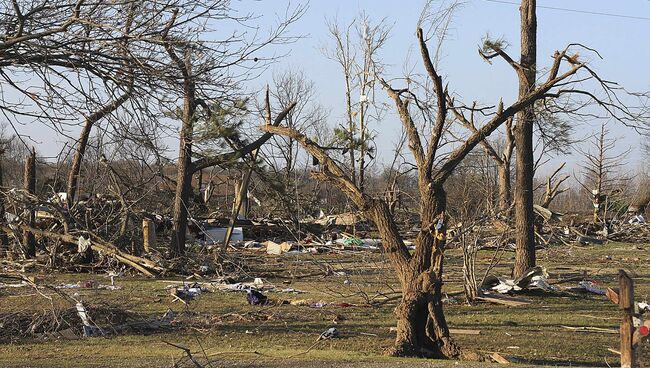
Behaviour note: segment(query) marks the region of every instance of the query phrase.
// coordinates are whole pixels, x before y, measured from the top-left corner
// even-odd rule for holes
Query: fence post
[[[622,319],[620,327],[621,349],[620,347],[621,357],[621,368],[635,368],[636,364],[635,360],[634,347],[632,342],[634,330],[633,322],[634,306],[634,298],[633,281],[624,270],[619,270],[618,278],[619,284],[619,307],[622,311]]]

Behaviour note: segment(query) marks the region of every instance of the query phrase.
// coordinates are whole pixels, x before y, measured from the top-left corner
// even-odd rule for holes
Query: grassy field
[[[166,286],[182,280],[178,277],[159,280],[123,276],[115,280],[122,290],[73,289],[64,291],[74,298],[83,301],[98,324],[119,323],[127,317],[143,319],[159,317],[169,309],[179,313],[172,327],[144,333],[125,332],[109,337],[70,339],[52,338],[46,339],[13,332],[8,321],[48,316],[55,310],[69,309],[75,304],[46,289],[41,289],[42,296],[30,287],[0,289],[0,362],[0,367],[170,367],[179,362],[188,367],[194,366],[183,358],[185,352],[167,343],[188,347],[201,364],[211,361],[211,366],[264,367],[413,367],[488,366],[495,363],[476,363],[387,358],[382,354],[394,341],[394,300],[378,306],[370,306],[367,302],[379,293],[393,293],[397,287],[388,264],[380,254],[357,253],[341,255],[259,256],[293,274],[308,274],[317,269],[331,268],[335,274],[294,279],[264,278],[278,288],[294,288],[305,292],[300,294],[272,292],[266,293],[273,302],[271,306],[248,306],[244,293],[218,291],[203,293],[186,306],[172,298]],[[521,366],[581,366],[604,367],[617,365],[618,357],[607,348],[619,349],[617,333],[574,331],[565,327],[594,327],[609,330],[618,329],[619,315],[618,308],[603,296],[584,293],[551,294],[540,292],[528,293],[521,296],[532,301],[529,305],[516,307],[488,304],[467,305],[462,295],[461,251],[448,250],[445,289],[450,296],[445,311],[451,328],[480,330],[480,335],[455,335],[462,347],[486,353],[496,352]],[[647,300],[650,293],[649,254],[650,245],[611,243],[606,245],[589,247],[565,246],[540,250],[537,263],[545,267],[553,280],[560,276],[586,272],[586,279],[615,287],[617,270],[623,267],[635,279],[636,300]],[[43,274],[45,284],[56,284],[92,280],[106,284],[111,281],[103,274]],[[513,254],[506,253],[494,274],[508,276]],[[331,326],[340,330],[340,337],[315,343],[320,333]],[[493,251],[479,252],[476,273],[481,275]],[[322,309],[303,305],[280,304],[284,300],[328,303]],[[650,345],[640,348],[640,363],[650,365]],[[66,322],[73,321],[78,329],[78,319],[69,310]],[[557,285],[564,288],[577,286],[577,280]],[[249,276],[256,276],[254,269],[248,269]]]

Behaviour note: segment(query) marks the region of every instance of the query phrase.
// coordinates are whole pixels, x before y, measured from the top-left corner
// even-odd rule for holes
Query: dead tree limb
[[[122,263],[132,267],[147,276],[152,277],[161,272],[165,269],[154,262],[150,260],[125,253],[121,251],[112,244],[106,242],[93,234],[86,233],[90,236],[92,249],[103,252],[104,254],[112,256]],[[0,230],[10,233],[17,229],[24,231],[28,231],[35,236],[52,240],[57,240],[66,243],[75,245],[79,243],[79,237],[71,234],[60,234],[42,230],[22,224],[21,225],[1,226]]]

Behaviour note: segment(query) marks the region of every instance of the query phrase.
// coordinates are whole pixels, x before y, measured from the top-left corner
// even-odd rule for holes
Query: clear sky
[[[650,72],[647,66],[650,55],[648,38],[650,27],[650,0],[538,0],[538,68],[549,67],[555,49],[562,49],[569,43],[578,42],[598,50],[604,60],[590,57],[592,66],[604,77],[617,82],[632,91],[650,90]],[[343,119],[344,107],[343,79],[337,64],[323,56],[320,48],[333,45],[327,33],[326,19],[337,18],[343,22],[348,21],[363,11],[376,21],[385,18],[393,25],[390,39],[382,54],[382,60],[389,65],[385,77],[399,77],[406,59],[412,64],[420,62],[415,45],[415,27],[425,0],[312,0],[306,13],[292,28],[294,33],[307,35],[289,48],[290,54],[274,66],[273,70],[300,69],[313,80],[320,93],[320,101],[331,111],[330,120],[332,125]],[[511,68],[497,59],[491,66],[480,58],[477,51],[483,37],[488,33],[493,37],[503,37],[510,43],[509,52],[515,57],[519,53],[519,14],[517,0],[494,1],[468,0],[456,14],[449,38],[444,44],[439,71],[449,84],[449,89],[459,94],[467,104],[474,100],[488,104],[495,104],[501,96],[506,103],[513,100],[517,92],[517,80]],[[263,16],[262,21],[272,21],[274,14],[282,14],[288,4],[296,4],[301,2],[280,0],[244,1],[241,6]],[[393,114],[389,116],[377,126],[380,154],[388,155],[400,123]],[[617,125],[610,125],[613,135],[622,136],[621,151],[639,143],[639,138],[634,132]],[[576,131],[579,138],[592,134],[599,123],[594,123],[593,127],[581,125]],[[572,157],[559,157],[558,161],[569,161],[570,165],[580,158],[573,154]],[[258,89],[269,81],[270,71],[259,81]],[[640,163],[633,155],[630,159],[634,165]],[[545,8],[573,9],[581,12]],[[621,16],[598,15],[594,12]]]
[[[647,66],[650,54],[648,39],[650,24],[650,0],[538,0],[538,68],[548,67],[554,50],[564,48],[568,43],[578,42],[597,49],[605,60],[592,59],[592,66],[605,78],[619,82],[628,89],[636,91],[650,90],[650,72]],[[291,27],[291,33],[306,36],[294,44],[268,52],[289,53],[259,79],[248,86],[254,91],[271,82],[271,72],[289,69],[301,69],[315,84],[320,102],[330,111],[330,124],[334,125],[343,119],[344,107],[344,92],[342,75],[336,63],[326,58],[321,51],[321,47],[333,45],[327,33],[326,19],[338,19],[345,23],[364,10],[374,21],[384,18],[393,25],[391,36],[382,54],[382,60],[388,65],[385,78],[399,77],[405,62],[410,59],[410,64],[419,64],[420,60],[415,47],[415,26],[424,4],[424,0],[311,0],[305,15]],[[490,66],[478,56],[477,49],[483,37],[488,33],[494,37],[504,37],[510,44],[509,53],[518,55],[519,33],[519,16],[517,0],[468,0],[456,15],[449,37],[444,46],[439,71],[449,84],[449,89],[459,95],[468,103],[474,100],[493,105],[502,97],[506,103],[513,100],[517,90],[517,80],[511,69],[498,60]],[[290,4],[303,4],[307,1],[271,0],[233,0],[233,7],[261,16],[257,21],[262,29],[270,27]],[[388,156],[400,124],[394,115],[389,115],[372,129],[381,132],[378,137],[379,155]],[[37,147],[44,156],[57,154],[61,144],[54,141],[51,130],[26,127],[27,133],[42,143]],[[628,129],[618,126],[610,126],[616,135],[625,137],[622,146],[638,145],[639,138]],[[579,137],[586,136],[595,130],[595,126],[581,126],[578,130]],[[558,158],[573,163],[577,156]],[[545,7],[573,9],[581,12],[551,9]],[[603,13],[623,16],[606,16],[593,13]],[[631,159],[633,163],[638,164],[638,159]]]

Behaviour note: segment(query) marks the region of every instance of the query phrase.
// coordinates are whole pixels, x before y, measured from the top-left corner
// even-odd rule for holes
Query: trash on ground
[[[491,290],[503,294],[513,293],[527,289],[540,289],[549,292],[555,292],[559,290],[554,286],[548,283],[548,274],[545,269],[539,266],[536,266],[526,271],[523,275],[516,279],[511,279],[501,278],[494,276],[487,276],[480,287],[484,290]]]
[[[269,304],[268,297],[264,295],[260,292],[255,290],[251,289],[247,290],[247,300],[248,304],[253,305],[265,305]]]
[[[591,293],[599,295],[605,295],[607,294],[607,290],[597,287],[595,283],[590,281],[582,281],[577,284],[581,287],[581,288]]]
[[[339,332],[338,331],[335,327],[332,327],[328,329],[321,333],[318,340],[328,339],[335,338],[339,336]]]

